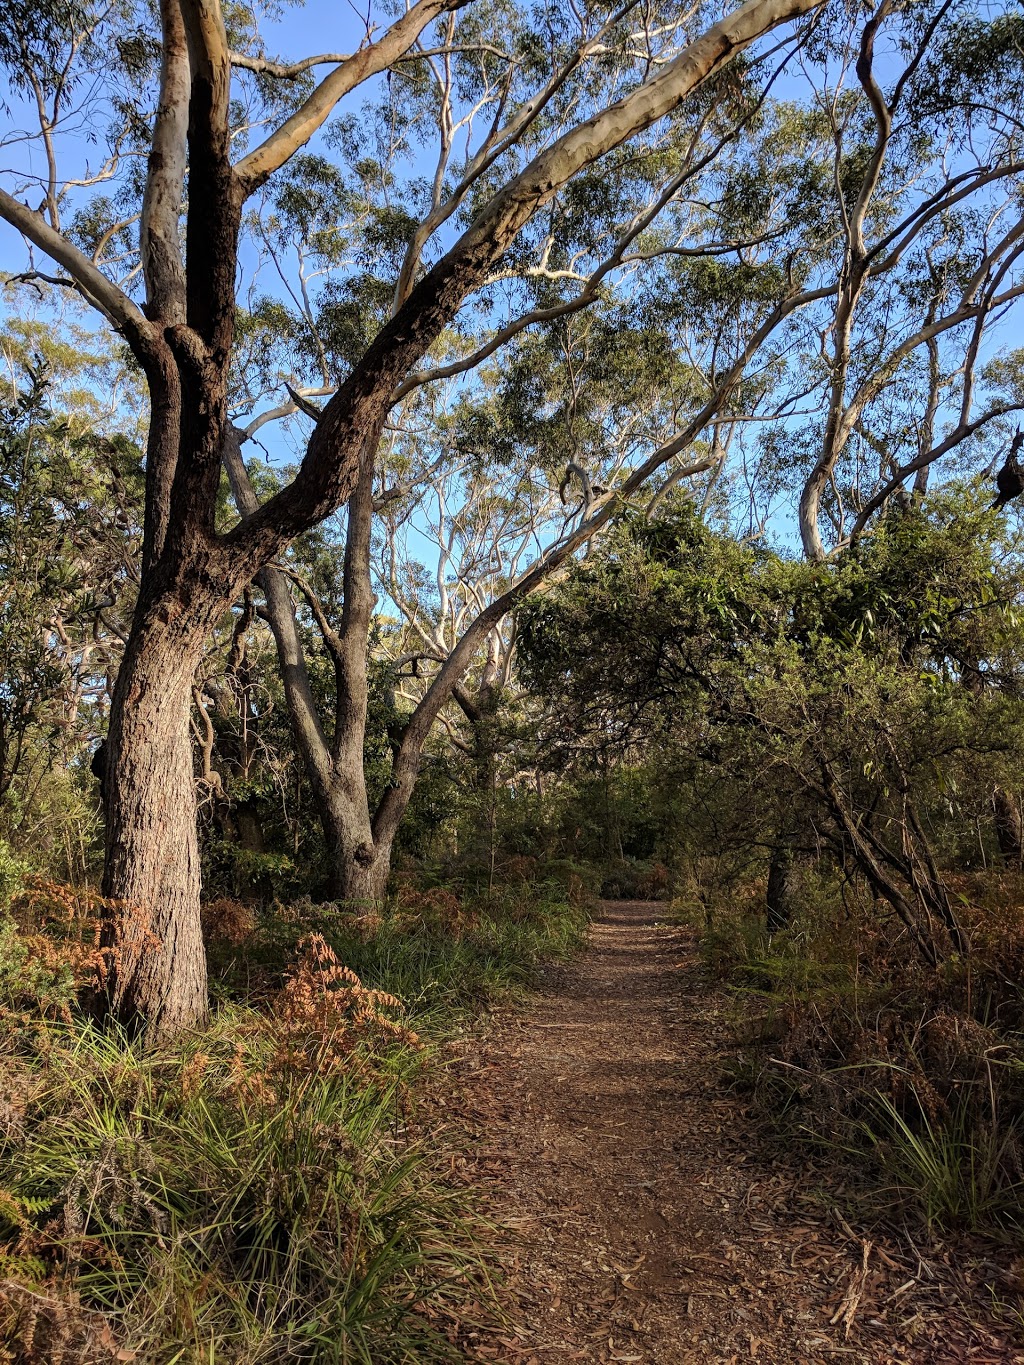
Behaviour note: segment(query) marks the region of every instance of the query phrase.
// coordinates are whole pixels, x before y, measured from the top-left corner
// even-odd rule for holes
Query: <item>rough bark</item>
[[[995,829],[1000,853],[1006,866],[1019,866],[1021,862],[1022,846],[1022,831],[1019,805],[1015,796],[999,784],[993,790],[992,800]]]
[[[144,1027],[155,1041],[202,1022],[208,1009],[206,967],[199,915],[200,871],[192,749],[189,722],[192,681],[204,635],[197,630],[181,630],[158,609],[135,631],[120,673],[111,714],[105,787],[107,814],[104,895],[117,904],[116,917],[108,927],[107,941],[115,950],[108,988],[111,1011],[132,1029]]]
[[[373,905],[384,900],[390,873],[391,843],[374,842],[368,812],[351,804],[340,785],[328,793],[319,804],[329,861],[327,892],[329,899]]]
[[[766,927],[770,933],[778,932],[788,927],[791,919],[794,889],[794,854],[791,844],[781,841],[772,848],[770,860],[766,892]]]

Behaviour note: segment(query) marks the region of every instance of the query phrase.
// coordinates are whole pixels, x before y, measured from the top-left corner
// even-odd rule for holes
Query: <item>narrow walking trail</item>
[[[768,1147],[748,1102],[723,1085],[722,1062],[735,1049],[728,1000],[705,981],[688,932],[661,922],[654,903],[605,902],[585,954],[554,973],[530,1007],[499,1016],[484,1040],[465,1041],[452,1067],[451,1117],[469,1137],[460,1177],[487,1194],[489,1212],[503,1230],[507,1278],[502,1292],[509,1325],[500,1333],[470,1338],[474,1358],[532,1365],[577,1361],[632,1361],[652,1365],[759,1360],[777,1365],[845,1359],[868,1362],[1024,1362],[1006,1326],[985,1310],[985,1284],[998,1270],[985,1262],[898,1243],[850,1227],[804,1152],[790,1156]]]

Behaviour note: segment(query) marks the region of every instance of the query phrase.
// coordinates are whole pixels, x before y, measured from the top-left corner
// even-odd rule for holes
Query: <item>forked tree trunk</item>
[[[360,477],[348,506],[342,620],[337,631],[316,607],[318,625],[335,670],[333,734],[329,739],[313,693],[289,584],[282,570],[270,565],[256,579],[264,593],[266,617],[277,645],[279,663],[296,742],[305,767],[325,841],[328,898],[372,905],[383,899],[390,871],[390,856],[397,820],[391,821],[382,837],[375,832],[365,780],[364,757],[368,703],[368,640],[375,600],[371,578],[370,557],[373,510],[373,444],[362,452]],[[222,454],[237,506],[244,518],[254,516],[259,507],[241,456],[241,432],[227,429]]]
[[[114,949],[108,989],[110,1011],[129,1028],[144,1030],[155,1042],[205,1021],[208,1009],[206,958],[200,927],[200,871],[192,745],[189,727],[191,686],[203,637],[194,638],[152,619],[136,632],[120,672],[111,714],[106,784],[107,814],[104,895],[117,903],[117,913],[108,926],[107,944]]]

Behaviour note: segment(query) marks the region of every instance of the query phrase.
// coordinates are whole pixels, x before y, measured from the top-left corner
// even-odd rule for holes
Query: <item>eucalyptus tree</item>
[[[206,976],[199,921],[199,870],[189,719],[193,676],[209,631],[250,581],[293,539],[356,494],[366,508],[378,436],[412,372],[532,221],[588,168],[661,122],[768,31],[815,8],[817,0],[752,0],[718,20],[626,4],[618,13],[573,8],[569,44],[533,39],[526,62],[487,52],[480,76],[489,89],[480,106],[487,128],[461,166],[452,163],[454,124],[441,114],[440,152],[426,212],[409,230],[386,316],[354,355],[316,425],[293,480],[227,533],[215,521],[235,334],[240,241],[247,207],[309,145],[347,95],[409,58],[431,23],[445,72],[457,37],[446,0],[418,0],[377,36],[371,25],[354,54],[314,54],[294,64],[269,61],[232,10],[230,34],[218,0],[161,0],[157,58],[146,12],[75,5],[14,6],[0,48],[14,83],[28,93],[39,141],[46,169],[13,175],[0,193],[0,212],[121,335],[146,376],[150,397],[144,541],[137,609],[117,681],[110,723],[105,893],[122,906],[110,1003],[118,1015],[164,1037],[205,1017]],[[62,173],[62,156],[80,156],[81,146],[61,133],[72,113],[114,124],[103,165]],[[117,194],[74,215],[75,184],[109,182]],[[416,777],[413,751],[395,766],[394,791],[401,800]],[[424,712],[409,723],[412,738],[434,718]]]
[[[337,696],[328,724],[315,713],[285,576],[272,566],[260,574],[299,738],[334,855],[336,889],[353,897],[377,896],[387,872],[391,842],[411,792],[423,743],[449,699],[470,700],[463,680],[483,648],[492,654],[494,680],[508,668],[501,623],[518,601],[559,572],[602,531],[618,507],[662,477],[655,497],[706,472],[717,477],[728,442],[718,431],[744,419],[785,421],[794,399],[774,393],[773,376],[793,346],[792,317],[833,286],[805,288],[805,273],[782,272],[773,253],[810,242],[820,256],[813,210],[817,168],[795,155],[786,115],[769,104],[778,63],[692,103],[648,149],[623,152],[615,177],[587,175],[539,226],[531,252],[520,250],[489,276],[489,316],[483,338],[451,332],[439,340],[437,362],[414,373],[400,386],[388,433],[425,449],[415,464],[394,470],[381,453],[365,470],[346,511],[344,609],[323,635],[336,662]],[[485,535],[519,541],[512,570],[437,596],[439,613],[459,599],[451,621],[432,620],[426,685],[395,749],[391,783],[376,811],[370,811],[359,766],[365,728],[367,645],[373,612],[372,532],[393,544],[397,516],[430,487],[450,498],[469,464],[506,470],[521,506]],[[264,316],[261,382],[236,398],[242,411],[272,390],[273,366],[306,358],[305,383],[290,375],[287,401],[255,411],[238,430],[241,440],[256,440],[269,422],[292,418],[321,424],[318,400],[332,393],[330,357],[346,356],[384,290],[368,270],[345,274],[363,230],[375,237],[393,217],[393,174],[380,174],[389,196],[354,200],[320,168],[315,181],[318,213],[295,193],[276,199],[260,230],[283,276],[287,252],[295,251],[291,311],[256,300],[252,317]],[[236,502],[246,517],[258,507],[233,441],[226,452]],[[378,123],[389,130],[400,121],[390,98]],[[322,232],[321,221],[338,222],[345,214],[344,238]],[[386,594],[399,589],[389,568],[380,581]],[[443,125],[451,90],[440,81]],[[319,274],[328,279],[318,299],[311,288]],[[469,508],[448,529],[464,531]],[[448,551],[438,543],[434,558],[443,567]],[[466,716],[483,716],[473,702]]]
[[[460,703],[472,729],[487,726],[494,686],[472,703],[463,680],[482,648],[492,656],[491,681],[508,670],[502,622],[518,598],[545,582],[606,524],[618,500],[690,444],[674,427],[694,407],[714,412],[743,366],[735,366],[718,389],[697,382],[660,330],[671,313],[646,321],[647,293],[629,303],[650,265],[666,257],[733,253],[773,235],[766,227],[734,232],[728,202],[706,208],[679,199],[689,184],[737,144],[764,104],[776,65],[757,83],[750,77],[687,106],[649,148],[624,153],[620,174],[579,185],[536,230],[531,249],[509,254],[481,292],[489,311],[509,310],[507,321],[490,318],[482,340],[453,331],[438,342],[439,361],[403,382],[388,421],[388,440],[368,463],[346,509],[343,605],[331,622],[296,575],[269,565],[258,577],[275,635],[296,736],[326,833],[334,893],[363,900],[379,897],[388,872],[392,841],[411,794],[424,742],[450,697]],[[289,306],[255,297],[246,334],[256,362],[232,396],[237,411],[250,413],[225,445],[225,459],[239,511],[250,517],[258,507],[238,448],[283,418],[320,422],[319,400],[333,394],[332,366],[351,363],[352,350],[395,305],[394,291],[380,275],[380,246],[391,249],[403,271],[419,236],[394,238],[399,204],[407,232],[417,205],[400,201],[396,165],[405,142],[395,131],[414,127],[424,102],[390,90],[360,141],[352,126],[345,130],[361,177],[356,195],[322,162],[304,159],[295,177],[259,214],[257,234],[287,287]],[[456,617],[433,642],[416,688],[419,703],[393,745],[392,778],[378,804],[371,803],[361,763],[366,731],[368,647],[373,618],[373,539],[394,540],[395,512],[417,502],[417,490],[456,487],[469,450],[478,466],[505,462],[526,500],[518,516],[501,520],[490,539],[515,555],[514,571],[477,585],[468,597],[462,580]],[[294,588],[309,606],[334,665],[335,695],[327,711],[318,714],[294,613]],[[447,68],[428,78],[427,123],[454,124],[454,84]],[[508,381],[498,401],[500,422],[488,421],[488,363],[499,347]],[[258,409],[273,387],[274,370],[290,363],[305,376],[290,375],[286,400]],[[543,483],[549,502],[559,487],[558,513],[541,526],[534,494]],[[801,187],[798,180],[771,206],[774,219],[785,223]],[[512,549],[517,522],[534,525],[533,557]],[[609,297],[618,301],[599,324],[578,326],[584,309],[598,309]],[[722,307],[716,335],[735,329],[735,308]],[[539,421],[530,403],[555,403],[554,419]],[[450,162],[450,138],[442,138],[437,175]],[[412,444],[427,448],[422,458],[397,466]],[[551,390],[553,357],[560,363],[562,392]],[[389,570],[378,582],[385,595],[394,587]],[[671,220],[658,235],[652,229],[665,213]],[[764,299],[749,311],[764,322]],[[775,309],[776,324],[788,316],[784,305]]]
[[[297,741],[311,783],[329,851],[331,891],[346,898],[373,899],[380,895],[389,870],[392,844],[412,787],[395,796],[393,784],[372,795],[361,760],[366,742],[367,707],[352,702],[355,687],[365,699],[375,595],[398,613],[403,629],[388,635],[388,652],[376,661],[388,670],[400,710],[391,715],[392,769],[420,756],[429,728],[421,723],[412,731],[401,721],[436,716],[456,747],[472,753],[480,785],[493,783],[493,747],[500,697],[510,678],[514,635],[509,616],[513,604],[569,562],[565,542],[586,547],[576,533],[586,523],[596,535],[595,505],[610,509],[609,492],[662,437],[671,439],[674,419],[694,380],[656,329],[639,325],[632,307],[564,317],[539,336],[519,338],[508,347],[503,368],[485,367],[468,395],[450,379],[413,390],[376,452],[371,518],[357,519],[358,499],[348,509],[340,599],[293,560],[259,574],[268,620],[275,634]],[[333,694],[326,708],[317,705],[294,599],[315,626],[333,665]],[[237,501],[248,516],[258,505],[234,441],[225,456]],[[289,406],[301,404],[310,420],[319,420],[314,404],[294,390]],[[263,425],[257,417],[241,437],[255,437]],[[458,648],[459,669],[444,667]]]
[[[800,491],[799,524],[804,551],[811,560],[824,558],[823,515],[833,547],[845,545],[904,484],[920,495],[935,461],[977,448],[976,437],[991,423],[1020,410],[1022,394],[991,383],[987,366],[1007,318],[1024,291],[1020,267],[1024,239],[1020,197],[1024,159],[1024,65],[1021,58],[1022,21],[1014,11],[984,17],[949,3],[920,7],[883,0],[856,34],[841,20],[834,32],[818,29],[830,76],[819,92],[819,116],[834,147],[830,181],[823,186],[823,209],[834,221],[839,280],[820,318],[814,366],[822,416],[800,438],[810,463]]]
[[[391,666],[397,685],[396,699],[401,705],[416,708],[434,685],[439,671],[468,630],[475,632],[475,620],[515,585],[546,544],[556,540],[578,513],[579,507],[565,508],[554,478],[527,458],[506,464],[468,451],[462,462],[438,471],[418,486],[415,499],[382,510],[378,574],[398,614],[402,630],[394,637]],[[510,616],[495,619],[480,640],[475,656],[451,691],[451,703],[438,714],[450,745],[470,759],[471,782],[480,797],[493,792],[501,727],[499,714],[514,683],[514,624]]]

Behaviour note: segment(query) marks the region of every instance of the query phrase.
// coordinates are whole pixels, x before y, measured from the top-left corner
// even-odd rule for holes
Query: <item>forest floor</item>
[[[585,953],[553,972],[528,1006],[499,1013],[486,1031],[456,1043],[444,1087],[445,1126],[459,1143],[458,1176],[485,1195],[487,1211],[500,1228],[505,1276],[499,1291],[508,1322],[503,1331],[472,1333],[467,1343],[472,1359],[528,1365],[615,1361],[652,1365],[738,1361],[789,1362],[1024,1362],[1018,1284],[1007,1270],[1008,1256],[977,1243],[938,1244],[852,1223],[835,1167],[774,1141],[748,1099],[727,1086],[722,1065],[736,1052],[734,1004],[702,971],[691,932],[663,921],[656,903],[604,902]]]

